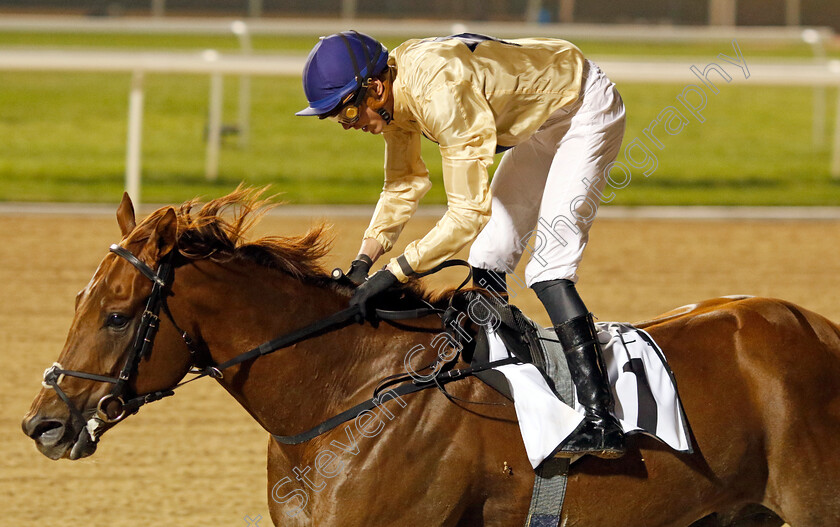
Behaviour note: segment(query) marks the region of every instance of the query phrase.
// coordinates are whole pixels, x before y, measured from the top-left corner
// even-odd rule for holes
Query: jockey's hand
[[[350,307],[358,306],[360,313],[363,318],[368,319],[368,315],[373,315],[375,311],[373,300],[382,293],[397,284],[398,280],[395,275],[386,269],[382,269],[371,276],[355,290],[354,294],[349,303]]]
[[[352,261],[349,269],[344,275],[353,283],[358,286],[364,283],[368,276],[368,273],[373,263],[371,259],[366,254],[360,254],[356,259]]]

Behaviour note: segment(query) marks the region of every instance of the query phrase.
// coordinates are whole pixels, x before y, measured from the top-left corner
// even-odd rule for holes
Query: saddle
[[[473,367],[491,362],[488,331],[492,330],[501,339],[509,353],[523,363],[532,364],[539,370],[549,387],[562,402],[573,408],[575,404],[574,386],[567,363],[551,359],[554,355],[547,352],[547,346],[560,346],[559,342],[552,330],[540,327],[533,321],[523,314],[521,310],[498,296],[474,290],[460,293],[462,297],[456,305],[467,305],[466,311],[474,321],[489,321],[487,325],[476,325],[470,334],[473,340],[469,347],[461,340],[463,358]],[[503,374],[495,368],[474,373],[480,380],[513,402],[510,385]],[[460,332],[450,331],[451,337]]]

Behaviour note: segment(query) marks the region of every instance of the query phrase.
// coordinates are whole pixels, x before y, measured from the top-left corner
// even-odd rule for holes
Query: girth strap
[[[564,503],[570,463],[570,459],[566,457],[556,457],[545,460],[535,471],[535,479],[529,511],[525,527],[557,527],[561,518],[562,508]]]

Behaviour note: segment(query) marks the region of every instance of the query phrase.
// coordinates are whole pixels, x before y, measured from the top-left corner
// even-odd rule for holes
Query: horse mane
[[[198,198],[183,202],[176,210],[178,229],[176,248],[180,256],[188,261],[209,260],[223,263],[239,259],[252,262],[264,267],[277,270],[303,282],[339,291],[349,296],[353,289],[338,284],[322,266],[321,261],[330,251],[334,239],[331,233],[332,226],[324,222],[316,224],[305,233],[297,236],[266,236],[251,240],[247,235],[258,224],[265,214],[278,205],[275,195],[263,197],[270,187],[255,188],[239,185],[233,192],[202,204]],[[450,291],[429,293],[416,281],[412,280],[409,284],[394,291],[393,300],[383,302],[395,307],[412,308],[430,302],[438,303],[451,296]],[[140,226],[152,225],[167,212],[169,207],[163,207],[150,214]]]
[[[240,185],[237,189],[225,196],[201,204],[197,198],[184,202],[176,211],[178,222],[177,250],[187,260],[210,260],[220,262],[241,259],[253,262],[265,267],[280,270],[302,281],[317,282],[328,277],[319,261],[329,252],[333,241],[329,233],[330,227],[323,222],[315,225],[301,236],[267,236],[251,240],[247,236],[267,212],[279,204],[273,201],[277,196],[263,197],[269,187],[251,188]]]

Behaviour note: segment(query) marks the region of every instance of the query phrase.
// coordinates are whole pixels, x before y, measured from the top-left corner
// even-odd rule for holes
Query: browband
[[[136,256],[126,249],[116,244],[111,244],[109,250],[125,259],[140,271],[145,276],[155,283],[162,287],[166,285],[165,281],[152,269],[146,264],[137,258]]]

